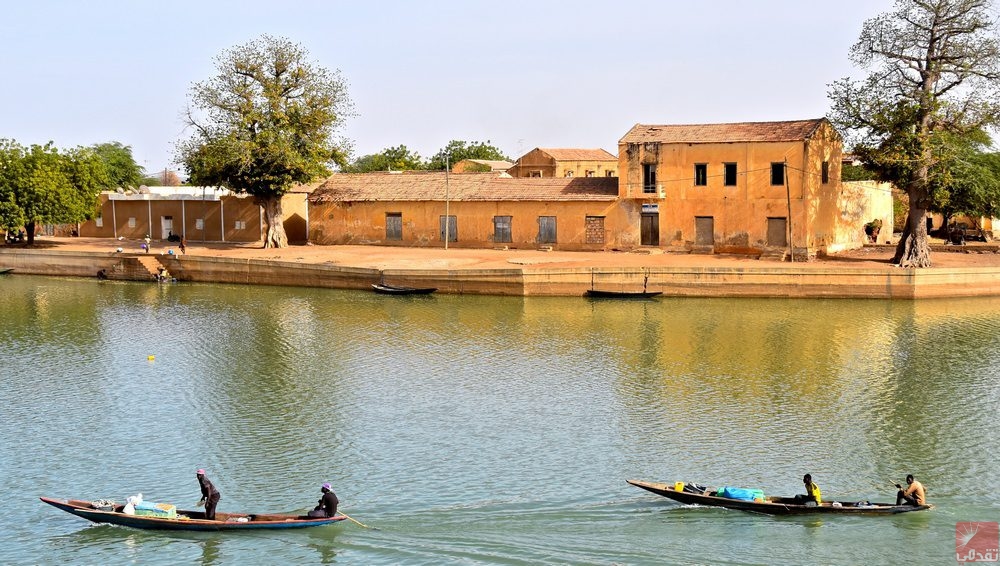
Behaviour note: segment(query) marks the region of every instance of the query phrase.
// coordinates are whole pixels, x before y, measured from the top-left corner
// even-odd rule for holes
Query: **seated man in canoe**
[[[912,473],[906,476],[907,489],[905,489],[899,484],[895,484],[898,490],[897,494],[896,505],[901,505],[905,503],[910,505],[917,506],[925,505],[925,490],[922,484],[913,477]]]
[[[330,483],[324,483],[321,487],[322,496],[318,502],[318,505],[312,510],[307,515],[314,518],[321,517],[334,517],[336,514],[339,500],[333,491]]]
[[[804,495],[798,493],[795,497],[795,501],[809,506],[818,506],[822,504],[822,500],[821,491],[817,484],[813,483],[811,474],[806,473],[803,478],[806,494]]]

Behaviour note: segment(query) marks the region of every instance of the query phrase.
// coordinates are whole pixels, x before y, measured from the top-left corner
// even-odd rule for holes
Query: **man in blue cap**
[[[308,513],[308,517],[335,517],[339,501],[337,497],[333,491],[330,483],[323,483],[321,487],[322,496],[319,500],[316,508]]]

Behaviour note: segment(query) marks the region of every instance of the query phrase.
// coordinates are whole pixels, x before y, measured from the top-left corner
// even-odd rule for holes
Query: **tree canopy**
[[[988,137],[984,135],[978,140],[954,145],[951,149],[951,153],[945,156],[936,184],[941,188],[932,194],[932,210],[942,213],[947,224],[948,218],[960,214],[975,218],[986,216],[993,217],[1000,216],[1000,154],[983,152],[978,149],[988,143]]]
[[[0,140],[0,223],[7,229],[25,226],[29,244],[33,243],[36,223],[61,224],[79,222],[93,217],[97,209],[98,196],[101,190],[116,188],[124,172],[141,171],[131,160],[131,150],[116,143],[101,144],[88,148],[81,147],[61,153],[52,143],[25,147],[12,140]],[[127,150],[127,160],[120,157],[121,150]],[[116,156],[110,162],[106,160],[112,153]],[[116,150],[109,153],[109,147]]]
[[[215,59],[217,75],[206,81],[195,83],[190,94],[192,108],[187,111],[187,122],[193,131],[192,137],[178,145],[178,160],[185,165],[191,183],[226,187],[236,192],[252,195],[264,208],[268,228],[264,247],[286,247],[287,241],[282,222],[281,198],[290,188],[329,174],[330,164],[346,166],[347,141],[335,139],[336,132],[351,114],[353,106],[347,92],[347,84],[338,71],[331,71],[308,60],[308,54],[301,46],[286,39],[264,35],[254,41],[225,51]]]
[[[843,130],[854,144],[850,149],[879,180],[891,182],[908,194],[910,204],[907,221],[893,260],[902,267],[930,267],[930,252],[925,220],[927,211],[948,200],[947,192],[956,189],[954,168],[959,148],[975,147],[986,129],[1000,124],[1000,45],[990,0],[896,0],[894,10],[865,21],[858,42],[850,49],[853,63],[872,70],[862,82],[847,78],[832,83],[829,93],[832,104],[830,119]]]
[[[144,169],[135,162],[131,147],[123,145],[119,142],[106,142],[93,145],[91,148],[104,163],[109,177],[108,186],[125,189],[134,189],[140,187],[145,174]]]
[[[344,168],[344,172],[353,173],[362,173],[382,171],[397,171],[426,169],[426,165],[418,153],[410,151],[404,144],[396,147],[386,148],[380,153],[362,156],[354,160]]]
[[[491,144],[489,140],[485,142],[468,142],[457,140],[452,140],[428,161],[427,170],[444,170],[447,163],[452,164],[465,159],[495,160],[512,161],[501,150]]]

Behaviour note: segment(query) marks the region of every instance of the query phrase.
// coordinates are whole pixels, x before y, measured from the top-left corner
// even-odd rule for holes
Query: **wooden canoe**
[[[868,503],[823,501],[822,505],[806,505],[791,497],[767,496],[764,502],[736,500],[710,495],[712,489],[706,489],[704,493],[693,493],[686,491],[677,491],[673,484],[635,480],[626,480],[629,484],[684,504],[710,506],[774,515],[815,514],[878,515],[888,515],[930,509],[934,506],[929,504],[919,506],[909,505],[897,505],[886,503]]]
[[[0,268],[0,274],[6,274],[11,272],[15,269],[13,268]]]
[[[67,512],[95,523],[104,523],[149,530],[200,531],[303,528],[325,525],[345,520],[347,516],[339,515],[332,517],[313,518],[305,515],[270,513],[216,513],[216,520],[206,520],[202,511],[177,510],[177,518],[164,518],[126,514],[122,512],[123,505],[117,505],[113,509],[102,510],[97,508],[93,502],[84,500],[70,500],[41,497],[41,501]]]
[[[590,289],[585,292],[588,297],[601,298],[611,298],[636,299],[651,298],[662,294],[662,291],[637,291],[633,292],[621,291],[614,291]]]
[[[402,295],[425,294],[429,294],[435,292],[438,288],[420,288],[404,286],[398,286],[382,284],[372,284],[373,290],[377,293],[383,294]]]

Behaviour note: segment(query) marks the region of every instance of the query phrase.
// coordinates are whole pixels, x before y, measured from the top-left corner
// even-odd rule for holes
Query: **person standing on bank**
[[[324,483],[321,487],[322,497],[319,499],[317,507],[308,513],[308,516],[317,518],[322,517],[334,517],[336,514],[339,500],[333,491],[330,483]]]
[[[220,493],[206,476],[204,469],[197,469],[197,478],[200,486],[202,497],[198,504],[199,506],[204,505],[205,509],[204,515],[206,520],[215,520],[216,512],[216,507],[221,497]]]
[[[900,484],[894,484],[898,488],[896,505],[902,505],[904,502],[909,505],[920,506],[925,505],[925,490],[923,485],[911,474],[906,476],[906,482],[908,486],[905,490]]]

